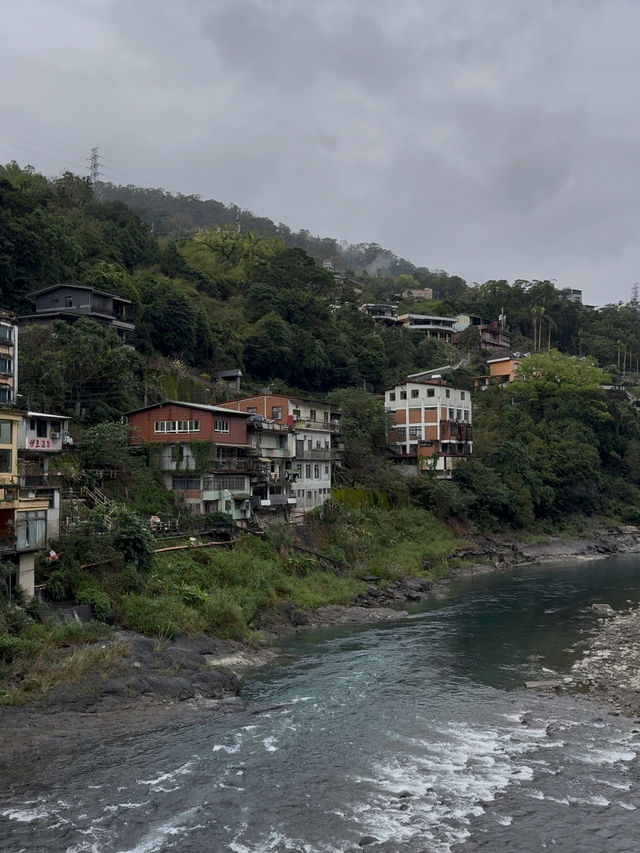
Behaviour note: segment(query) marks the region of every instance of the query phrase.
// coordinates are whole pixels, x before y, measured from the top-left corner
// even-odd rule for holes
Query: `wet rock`
[[[607,616],[614,616],[615,612],[612,607],[608,604],[604,603],[594,603],[591,608],[592,612],[600,615]]]
[[[357,845],[362,848],[378,842],[378,838],[371,835],[368,835],[361,837]]]

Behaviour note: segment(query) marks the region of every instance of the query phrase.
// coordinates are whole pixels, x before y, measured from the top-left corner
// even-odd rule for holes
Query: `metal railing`
[[[332,453],[331,449],[312,449],[306,448],[300,442],[296,449],[295,457],[297,460],[320,461],[330,461],[332,457]]]

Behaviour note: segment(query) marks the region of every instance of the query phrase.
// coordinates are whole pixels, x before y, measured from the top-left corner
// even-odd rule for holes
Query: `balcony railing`
[[[336,433],[340,433],[340,424],[334,421],[321,421],[304,418],[299,418],[295,420],[295,429],[311,429],[328,431]]]
[[[6,536],[0,538],[0,553],[16,552],[17,548],[17,536]]]
[[[310,449],[303,447],[301,443],[297,447],[295,457],[297,460],[308,461],[330,461],[332,457],[332,453],[330,449]]]

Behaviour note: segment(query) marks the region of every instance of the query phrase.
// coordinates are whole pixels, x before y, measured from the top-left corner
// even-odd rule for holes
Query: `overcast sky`
[[[105,179],[215,198],[323,236],[380,244],[418,264],[459,274],[470,282],[496,278],[557,279],[558,285],[583,288],[586,302],[596,304],[629,299],[632,284],[640,279],[640,143],[639,70],[640,3],[635,0],[149,0],[18,0],[2,4],[0,47],[0,162],[16,159],[53,176],[66,168],[86,175],[89,146],[99,145]]]

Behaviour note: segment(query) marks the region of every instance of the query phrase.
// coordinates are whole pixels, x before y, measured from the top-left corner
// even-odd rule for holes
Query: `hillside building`
[[[472,454],[473,441],[472,422],[472,407],[469,391],[451,387],[438,376],[422,380],[409,379],[385,390],[385,407],[389,417],[387,438],[394,462],[403,466],[406,473],[416,474],[420,472],[434,471],[437,477],[448,478],[457,465]]]
[[[331,497],[332,466],[339,461],[341,449],[339,438],[339,412],[327,403],[282,395],[268,393],[224,402],[222,405],[290,428],[295,434],[295,453],[286,469],[299,510],[306,511],[322,505]]]
[[[132,302],[117,295],[88,286],[63,283],[45,288],[35,292],[35,313],[18,317],[20,324],[44,324],[57,320],[63,320],[72,323],[83,317],[90,319],[106,327],[114,328],[123,342],[128,344],[135,331],[135,325],[127,318],[133,307]]]

